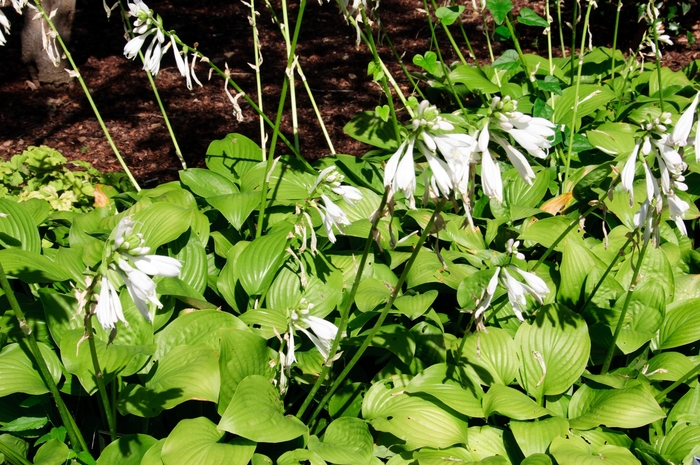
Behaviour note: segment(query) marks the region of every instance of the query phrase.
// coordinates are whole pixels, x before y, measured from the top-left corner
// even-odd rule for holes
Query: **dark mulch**
[[[115,142],[139,182],[146,186],[175,178],[180,165],[146,77],[139,64],[123,58],[123,26],[117,14],[107,21],[100,1],[84,1],[78,5],[71,48],[82,73]],[[27,83],[29,73],[19,60],[21,19],[9,8],[4,10],[14,26],[7,46],[0,48],[0,156],[6,159],[32,145],[48,144],[72,159],[83,159],[108,172],[121,169],[78,83],[64,86],[44,85],[33,91]],[[368,148],[344,135],[343,126],[357,113],[386,103],[381,91],[365,74],[372,56],[365,47],[355,48],[355,30],[344,23],[335,5],[312,2],[308,4],[298,48],[299,59],[328,131],[336,152],[362,155]],[[214,76],[209,82],[205,65],[198,65],[198,74],[205,86],[188,91],[170,53],[165,58],[157,83],[188,166],[202,166],[208,143],[235,131],[260,141],[259,122],[251,108],[244,104],[244,122],[238,122],[224,93],[222,79]],[[182,0],[152,0],[147,4],[163,17],[166,27],[175,30],[186,43],[199,43],[199,49],[221,68],[227,63],[236,82],[256,100],[254,72],[248,64],[254,62],[248,8],[242,2],[216,1],[195,3]],[[383,0],[380,8],[384,29],[412,71],[411,57],[429,49],[430,33],[421,1],[414,0]],[[262,90],[266,114],[273,115],[278,105],[286,63],[284,42],[267,9],[262,9],[258,21],[264,56]],[[312,160],[330,153],[305,91],[297,79],[298,109],[301,153]],[[593,16],[593,42],[599,45],[611,45],[616,2],[601,1]],[[472,10],[471,2],[466,2],[465,29],[480,61],[489,60],[480,16]],[[665,49],[664,63],[676,70],[700,56],[700,46],[678,39],[675,46]],[[637,23],[634,8],[625,2],[619,47],[624,50],[635,46],[642,30]],[[519,28],[525,51],[546,54],[546,38],[539,29],[523,27]],[[411,92],[392,56],[388,41],[384,38],[379,49],[406,94]],[[697,4],[681,23],[700,40]],[[541,13],[543,2],[514,1],[517,10],[525,5]],[[288,110],[283,119],[284,134],[291,139],[291,118]],[[509,48],[509,43],[495,42],[496,55]],[[570,18],[572,2],[567,2],[566,17]],[[297,4],[291,7],[291,18],[296,18]],[[444,33],[439,34],[442,45],[447,43]],[[281,16],[278,1],[272,2]],[[450,52],[444,59],[456,60]],[[287,152],[281,146],[277,153]]]

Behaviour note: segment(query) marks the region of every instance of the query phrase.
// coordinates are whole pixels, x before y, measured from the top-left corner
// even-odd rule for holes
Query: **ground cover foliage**
[[[142,190],[128,171],[122,180],[109,180],[93,170],[68,178],[59,155],[43,147],[12,161],[51,173],[44,185],[71,187],[82,178],[94,207],[17,194],[28,180],[4,173],[12,188],[0,202],[0,280],[4,313],[0,321],[0,459],[12,464],[109,463],[160,464],[335,464],[542,463],[691,464],[700,452],[698,253],[695,249],[699,163],[697,62],[677,72],[658,66],[662,44],[671,40],[663,29],[664,14],[651,3],[640,10],[650,29],[638,50],[626,56],[614,49],[586,47],[592,3],[583,6],[579,53],[554,59],[551,33],[548,57],[521,53],[517,28],[550,28],[550,21],[525,7],[515,14],[509,1],[493,0],[474,6],[484,13],[487,32],[511,40],[514,48],[484,66],[443,62],[439,47],[410,58],[423,72],[410,75],[416,87],[404,97],[373,45],[381,11],[360,3],[340,5],[359,42],[374,53],[367,72],[386,92],[387,102],[356,116],[345,128],[349,136],[375,147],[362,156],[335,154],[310,163],[298,153],[299,142],[278,132],[280,122],[261,117],[261,141],[232,133],[210,143],[204,168],[181,170],[177,181]],[[157,75],[163,54],[173,52],[186,86],[198,84],[195,62],[207,64],[227,80],[226,92],[237,116],[243,98],[256,109],[257,103],[191,44],[185,44],[141,1],[123,5],[132,33],[124,55],[142,59],[145,71]],[[463,6],[424,5],[433,15],[427,26],[469,46],[459,21]],[[301,2],[295,30],[284,28],[289,57],[283,95],[295,99],[293,80],[304,75],[293,53],[305,7]],[[292,155],[275,156],[278,140],[287,145]],[[285,5],[279,21],[289,24]]]

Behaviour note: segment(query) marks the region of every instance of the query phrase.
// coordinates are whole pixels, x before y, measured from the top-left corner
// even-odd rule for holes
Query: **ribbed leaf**
[[[480,387],[476,386],[463,387],[454,377],[457,372],[457,368],[446,364],[438,364],[430,367],[419,374],[406,386],[405,391],[409,393],[423,393],[431,395],[459,413],[472,417],[480,418],[484,416],[479,397],[483,395]]]
[[[4,248],[20,249],[33,252],[38,254],[41,249],[41,243],[38,228],[32,216],[19,204],[9,199],[0,199],[0,212],[7,216],[0,217],[0,245]]]
[[[196,235],[191,230],[187,233],[182,235],[175,241],[169,245],[171,256],[181,261],[182,265],[179,278],[201,294],[205,291],[207,284],[208,266],[205,247]]]
[[[573,436],[567,439],[560,437],[554,439],[550,448],[550,452],[555,458],[559,465],[595,465],[611,463],[618,465],[641,465],[641,463],[628,449],[612,445],[605,445],[595,450],[581,438]]]
[[[250,375],[240,382],[227,409],[224,413],[219,423],[218,428],[257,442],[265,442],[276,443],[288,441],[307,433],[307,427],[296,417],[283,415],[284,407],[279,397],[279,393],[266,377],[255,375]]]
[[[557,301],[573,308],[577,305],[582,295],[582,289],[587,276],[595,265],[593,254],[587,248],[571,241],[563,245],[562,257],[560,267],[560,274],[561,278],[558,291]]]
[[[344,465],[369,464],[373,456],[373,439],[365,422],[357,418],[343,417],[335,420],[329,425],[324,434],[322,443],[315,435],[309,438],[308,449],[316,453],[325,460],[334,464]]]
[[[493,94],[491,93],[501,92],[499,86],[490,81],[480,69],[469,65],[462,65],[455,68],[449,75],[450,82],[464,84],[471,92],[476,93]]]
[[[553,118],[553,122],[558,124],[563,123],[569,125],[571,124],[572,112],[574,105],[578,106],[576,116],[578,120],[604,107],[611,100],[615,97],[615,93],[607,86],[602,86],[591,84],[583,84],[578,86],[567,87],[555,101],[555,112]]]
[[[134,221],[133,234],[143,234],[144,244],[154,250],[161,245],[169,242],[177,238],[189,228],[192,218],[192,210],[175,204],[159,202],[133,214],[132,219]]]
[[[242,251],[234,265],[235,274],[239,279],[247,294],[252,295],[260,294],[269,287],[282,264],[290,257],[285,250],[287,243],[287,235],[289,231],[286,227],[285,229],[272,234],[260,237],[256,239]]]
[[[516,375],[518,367],[518,362],[516,344],[505,330],[495,327],[490,327],[488,332],[476,332],[465,336],[461,357],[461,361],[472,367],[479,378],[481,384],[488,386],[494,384],[508,385],[512,382]]]
[[[207,202],[222,214],[236,230],[240,230],[243,224],[260,203],[261,195],[259,192],[243,192],[238,193],[207,198]]]
[[[517,420],[527,420],[541,417],[552,413],[540,406],[529,397],[523,393],[512,388],[498,384],[493,384],[485,395],[482,403],[485,416],[489,416],[494,413],[498,413],[509,418]]]
[[[670,432],[655,443],[654,448],[665,458],[674,463],[687,463],[688,455],[692,452],[696,453],[700,452],[700,425],[691,425],[683,423],[678,423]]]
[[[581,316],[560,305],[553,304],[542,307],[538,312],[534,324],[523,323],[516,333],[515,342],[519,349],[522,369],[518,371],[518,382],[532,397],[539,398],[543,395],[557,395],[566,391],[582,374],[587,364],[591,345],[587,325]]]
[[[643,386],[639,385],[633,387],[620,389],[593,389],[584,384],[574,395],[569,406],[570,427],[578,429],[589,429],[602,425],[609,427],[636,428],[649,424],[654,421],[665,417],[664,413],[652,395]]]
[[[10,276],[18,278],[27,283],[47,283],[64,281],[70,279],[71,276],[68,271],[44,256],[37,253],[21,249],[13,248],[9,249],[0,250],[0,261],[6,274]]]
[[[625,322],[617,341],[617,346],[625,355],[633,352],[652,339],[664,320],[666,305],[664,288],[658,282],[645,279],[634,290],[630,299]],[[617,301],[613,310],[615,322],[618,318],[627,295],[622,295]]]
[[[163,465],[209,465],[213,464],[242,465],[248,464],[254,453],[256,446],[253,442],[240,438],[227,442],[222,442],[226,433],[218,429],[214,423],[203,417],[181,420],[170,433],[162,447],[161,456]]]
[[[205,162],[208,168],[214,172],[221,174],[234,181],[239,179],[253,166],[262,160],[262,150],[257,144],[248,138],[240,134],[233,133],[227,135],[222,139],[212,141],[207,150],[205,158]]]
[[[208,169],[194,168],[179,171],[180,180],[193,192],[198,195],[205,198],[220,196],[237,193],[238,189],[236,185],[224,175],[215,172]]]
[[[530,456],[538,453],[542,454],[546,453],[552,441],[556,437],[566,437],[569,425],[566,419],[559,417],[553,417],[543,420],[526,422],[512,420],[510,423],[511,430],[521,450],[525,456]]]
[[[155,438],[144,434],[132,434],[122,436],[107,446],[102,452],[97,461],[97,465],[109,465],[113,464],[128,465],[140,465],[143,457],[150,448],[158,442]]]
[[[0,350],[0,384],[0,397],[20,392],[32,395],[40,395],[49,392],[39,373],[34,367],[33,356],[16,342],[7,345]],[[43,343],[39,343],[40,350],[49,368],[52,377],[56,383],[61,379],[61,365],[55,353]]]
[[[675,302],[667,307],[667,312],[666,317],[660,329],[659,338],[659,349],[665,349],[682,346],[700,340],[700,312],[698,312],[696,299],[689,299],[687,300]]]

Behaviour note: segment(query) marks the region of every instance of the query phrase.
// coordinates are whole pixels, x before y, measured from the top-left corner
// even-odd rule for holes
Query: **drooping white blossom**
[[[106,330],[110,330],[114,329],[117,322],[120,321],[126,325],[128,325],[123,313],[122,306],[120,301],[119,294],[106,275],[102,277],[100,282],[101,288],[96,305],[94,310],[99,323]]]

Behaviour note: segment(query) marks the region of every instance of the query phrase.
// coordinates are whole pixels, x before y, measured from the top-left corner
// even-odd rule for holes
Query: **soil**
[[[140,184],[145,187],[175,179],[181,166],[148,81],[139,64],[123,57],[124,29],[117,12],[108,20],[100,1],[78,1],[71,50],[113,140]],[[5,47],[0,47],[0,156],[6,159],[32,145],[46,145],[60,150],[69,160],[82,159],[105,171],[116,171],[121,169],[79,84],[32,86],[27,68],[20,61],[22,19],[10,8],[3,9],[14,27]],[[372,56],[364,45],[355,47],[355,29],[345,23],[334,4],[308,2],[298,46],[299,60],[336,152],[361,156],[369,147],[344,135],[343,126],[356,114],[385,103],[381,90],[365,73]],[[208,143],[235,131],[260,142],[260,127],[254,111],[243,101],[243,122],[237,121],[223,89],[223,80],[216,76],[207,81],[207,66],[199,63],[197,74],[204,85],[188,90],[171,53],[166,54],[156,82],[188,167],[203,166]],[[168,30],[175,30],[185,43],[194,44],[219,67],[229,66],[233,79],[257,101],[254,71],[248,63],[254,63],[253,44],[248,18],[251,9],[242,2],[220,1],[194,3],[183,0],[149,0],[148,5],[161,15]],[[410,71],[418,71],[411,63],[412,56],[430,49],[430,32],[421,0],[382,0],[380,8],[381,24]],[[284,43],[277,25],[272,22],[270,10],[262,7],[258,19],[262,49],[262,90],[264,111],[273,119],[278,104],[286,63]],[[301,153],[310,160],[332,153],[323,136],[304,87],[298,78],[296,83]],[[664,63],[675,70],[700,57],[700,7],[693,0],[691,11],[679,21],[696,41],[689,44],[686,36],[674,37],[674,46],[664,47]],[[612,46],[616,2],[599,0],[599,8],[593,12],[592,44]],[[471,2],[466,2],[463,23],[479,61],[490,62],[480,14],[474,11]],[[636,6],[623,3],[619,49],[635,47],[644,29],[637,22]],[[546,55],[546,39],[540,28],[519,26],[524,51]],[[390,48],[390,40],[379,38],[379,50],[406,95],[411,91]],[[444,32],[437,33],[446,62],[455,61]],[[525,6],[542,14],[544,2],[514,1],[516,11]],[[285,136],[293,138],[288,98],[282,126]],[[495,56],[512,47],[509,43],[494,41]],[[573,1],[565,1],[564,18],[573,18]],[[295,22],[298,4],[290,5],[290,21]],[[272,0],[273,9],[281,16],[280,0]],[[453,33],[467,55],[459,30]],[[289,153],[281,144],[276,154]]]

